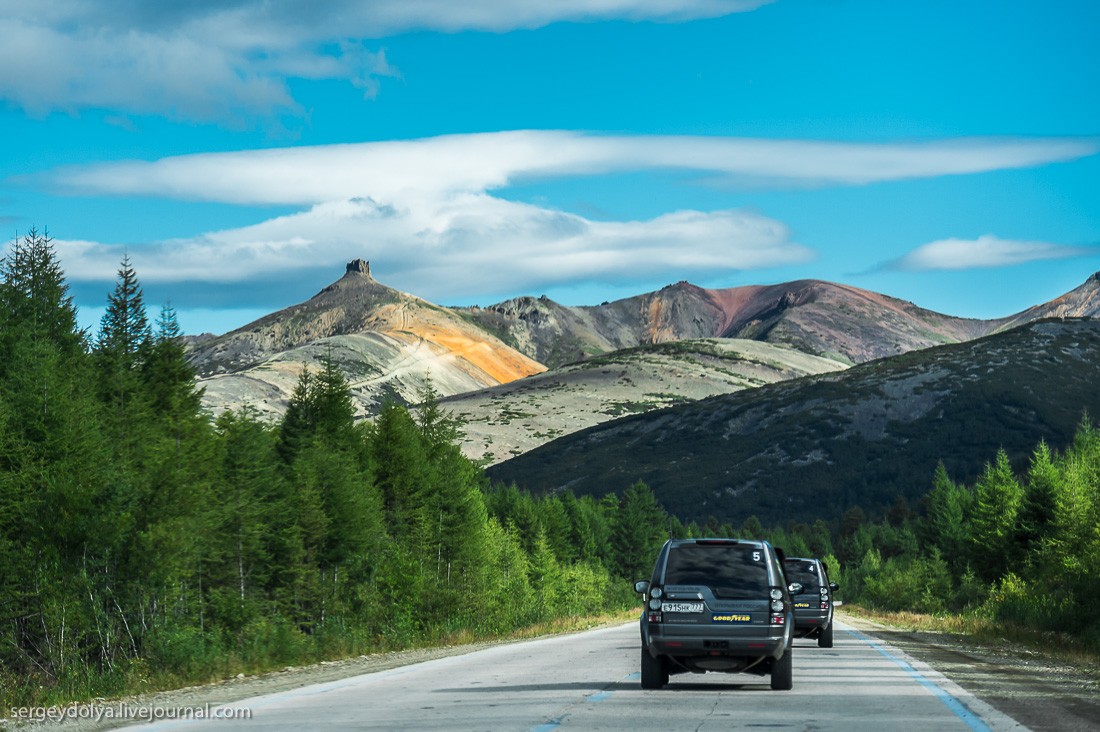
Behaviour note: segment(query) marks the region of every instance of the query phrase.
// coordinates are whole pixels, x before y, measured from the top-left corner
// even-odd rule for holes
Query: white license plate
[[[701,613],[705,605],[701,602],[665,602],[662,606],[663,611],[669,613]]]

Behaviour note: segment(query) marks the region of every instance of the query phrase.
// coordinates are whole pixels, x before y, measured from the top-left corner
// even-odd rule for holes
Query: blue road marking
[[[562,721],[558,720],[553,720],[549,722],[533,728],[530,732],[552,732],[560,727]]]
[[[559,728],[567,715],[563,715],[533,728],[528,732],[553,732]],[[613,696],[614,691],[606,690],[592,694],[584,699],[585,702],[601,702]],[[628,679],[636,679],[640,678],[640,672],[635,672],[625,677]]]
[[[974,732],[991,732],[990,728],[978,717],[956,698],[924,676],[907,662],[890,653],[869,637],[853,630],[845,630],[853,637],[866,643],[882,655],[896,664],[915,680],[931,692],[950,710]]]

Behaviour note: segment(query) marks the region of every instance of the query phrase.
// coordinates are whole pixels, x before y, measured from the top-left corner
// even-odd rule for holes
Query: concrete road
[[[871,636],[837,622],[833,649],[819,649],[814,641],[795,641],[794,691],[771,691],[767,677],[734,674],[678,675],[662,690],[642,691],[639,682],[639,638],[636,624],[503,646],[238,702],[215,711],[225,716],[234,709],[251,710],[251,720],[162,721],[139,729],[274,730],[469,730],[537,732],[560,730],[725,730],[729,729],[860,730],[1023,730],[1022,726],[991,708],[933,670]]]

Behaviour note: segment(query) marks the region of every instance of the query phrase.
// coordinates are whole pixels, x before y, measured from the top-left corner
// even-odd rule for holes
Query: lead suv
[[[766,541],[723,539],[683,539],[667,541],[660,551],[651,579],[635,582],[635,590],[643,595],[645,606],[641,620],[641,684],[644,689],[658,689],[668,683],[670,674],[711,671],[770,675],[771,689],[788,690],[793,687],[791,654],[794,626],[791,593],[803,589],[795,584],[788,588],[781,562],[781,554]]]
[[[800,637],[816,638],[820,648],[833,648],[833,601],[832,594],[839,589],[838,585],[829,581],[825,562],[815,558],[787,558],[782,561],[788,581],[800,584],[802,588],[801,592],[792,593],[794,605],[795,625],[795,636]]]

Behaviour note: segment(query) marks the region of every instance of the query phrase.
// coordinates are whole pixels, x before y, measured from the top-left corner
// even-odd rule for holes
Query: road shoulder
[[[1074,732],[1100,729],[1100,680],[1094,672],[1006,644],[984,644],[953,634],[893,627],[844,612],[840,620],[855,628],[873,634],[910,656],[927,664],[984,702],[1033,730],[1056,732]]]

